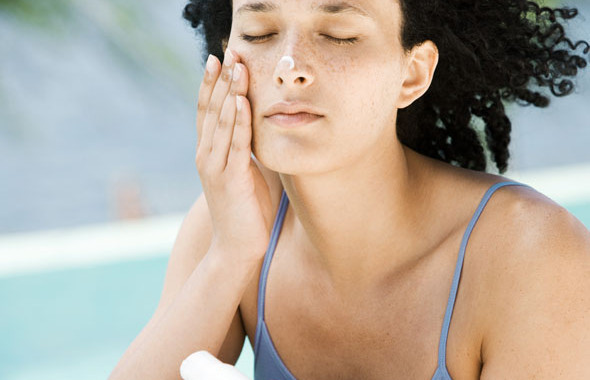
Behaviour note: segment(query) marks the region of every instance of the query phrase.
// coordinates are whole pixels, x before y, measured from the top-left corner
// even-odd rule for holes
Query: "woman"
[[[558,96],[572,92],[571,78],[586,65],[587,43],[574,44],[564,35],[563,22],[576,16],[576,10],[542,8],[529,1],[353,0],[192,1],[185,8],[185,17],[205,35],[210,58],[198,96],[196,164],[204,190],[184,220],[172,253],[161,300],[153,317],[125,353],[110,379],[176,379],[181,361],[191,353],[204,349],[226,363],[236,363],[246,335],[256,351],[255,379],[471,379],[590,378],[590,318],[590,232],[566,210],[528,186],[485,171],[487,161],[494,162],[501,174],[508,168],[510,125],[503,103],[549,104],[543,88]]]

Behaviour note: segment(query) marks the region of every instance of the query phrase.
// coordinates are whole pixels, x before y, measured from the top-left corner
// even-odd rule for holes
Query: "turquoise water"
[[[127,347],[148,321],[157,306],[164,279],[167,262],[167,257],[119,263],[89,268],[78,268],[31,275],[26,275],[0,278],[0,380],[41,380],[56,379],[63,380],[76,379],[95,380],[105,380]],[[590,229],[590,203],[571,204],[567,208]],[[238,368],[251,377],[253,358],[251,347],[246,343]]]
[[[583,223],[584,223],[587,228],[590,229],[590,203],[584,202],[579,202],[581,203],[576,203],[569,205],[564,206],[575,216]]]
[[[67,380],[72,379],[105,380],[127,347],[148,321],[156,308],[163,284],[168,257],[154,259],[119,263],[89,268],[80,268],[39,274],[0,278],[0,379],[7,380]],[[248,342],[240,362],[240,369],[248,375],[252,372],[253,356]]]

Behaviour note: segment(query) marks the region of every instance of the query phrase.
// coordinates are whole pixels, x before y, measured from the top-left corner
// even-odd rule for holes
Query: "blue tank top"
[[[275,219],[270,241],[263,262],[259,283],[257,309],[257,321],[254,352],[255,357],[254,370],[255,380],[297,380],[284,364],[275,348],[264,320],[265,296],[266,283],[271,262],[289,203],[286,193],[283,191],[277,215]],[[512,180],[493,184],[484,195],[469,223],[463,236],[452,282],[441,333],[438,350],[438,366],[431,380],[452,380],[446,366],[446,348],[450,323],[453,311],[463,264],[466,246],[472,231],[487,202],[496,190],[507,185],[526,185]]]

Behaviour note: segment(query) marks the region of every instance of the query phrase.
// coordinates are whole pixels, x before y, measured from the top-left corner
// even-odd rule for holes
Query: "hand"
[[[251,157],[252,124],[250,103],[245,96],[248,89],[248,71],[236,53],[228,48],[222,65],[216,57],[210,56],[204,78],[199,91],[197,126],[198,144],[196,155],[196,164],[212,219],[213,231],[212,245],[240,260],[258,260],[263,257],[270,238],[270,231],[272,223],[272,205],[269,189],[260,171]]]

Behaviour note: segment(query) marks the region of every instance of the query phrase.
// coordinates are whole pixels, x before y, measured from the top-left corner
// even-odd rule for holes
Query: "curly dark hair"
[[[511,123],[506,114],[505,105],[509,103],[546,107],[549,103],[549,93],[542,93],[544,86],[556,97],[568,95],[574,91],[573,79],[587,64],[587,59],[579,55],[587,55],[590,49],[587,41],[572,42],[566,35],[564,23],[578,15],[577,8],[557,8],[543,7],[533,1],[517,0],[400,0],[403,17],[401,39],[405,51],[427,40],[434,42],[439,49],[439,62],[429,90],[409,107],[398,111],[397,134],[400,142],[421,154],[472,170],[486,171],[486,148],[500,173],[504,173],[508,166]],[[229,38],[232,19],[232,0],[190,0],[184,9],[183,16],[205,39],[204,59],[209,53],[223,59],[223,41]]]

